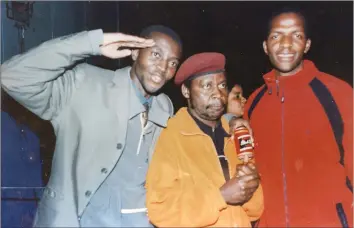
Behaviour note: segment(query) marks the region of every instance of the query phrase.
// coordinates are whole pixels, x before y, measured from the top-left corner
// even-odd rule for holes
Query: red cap
[[[220,53],[209,52],[202,53],[196,54],[190,57],[182,63],[179,69],[176,74],[174,81],[176,85],[181,85],[184,81],[201,76],[208,74],[223,72],[225,69],[225,64],[226,60],[224,55]]]

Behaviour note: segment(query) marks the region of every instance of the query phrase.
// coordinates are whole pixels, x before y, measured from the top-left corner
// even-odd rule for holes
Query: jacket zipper
[[[288,227],[289,227],[289,215],[288,206],[287,187],[287,181],[285,169],[285,160],[284,141],[284,117],[284,100],[285,102],[284,91],[281,98],[281,141],[282,163],[282,170],[283,188],[284,203],[285,217],[285,226]]]

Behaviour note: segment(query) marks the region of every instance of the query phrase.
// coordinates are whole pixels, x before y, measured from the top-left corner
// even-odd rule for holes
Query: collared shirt
[[[153,97],[154,96],[150,96],[149,98],[144,97],[142,93],[141,93],[133,82],[133,80],[131,84],[134,90],[136,95],[140,101],[140,103],[144,105],[144,104],[148,104],[149,108],[151,108]]]
[[[118,162],[113,170],[92,198],[80,221],[81,227],[104,227],[111,226],[148,227],[152,226],[149,222],[146,212],[145,200],[146,196],[145,185],[145,180],[148,167],[148,155],[153,136],[152,132],[156,126],[155,124],[163,126],[165,124],[161,116],[161,108],[156,102],[156,97],[152,97],[145,99],[131,80],[130,97],[129,116],[126,145]],[[147,125],[143,128],[141,116],[145,109],[143,104],[149,100],[151,104],[149,112]]]
[[[224,138],[226,137],[230,137],[230,136],[225,130],[222,126],[221,121],[219,120],[215,128],[215,129],[207,125],[192,115],[190,111],[188,109],[188,112],[202,131],[211,138],[214,144],[216,150],[218,154],[219,160],[223,170],[225,179],[228,180],[230,179],[229,175],[229,171],[228,164],[226,158],[224,154]]]

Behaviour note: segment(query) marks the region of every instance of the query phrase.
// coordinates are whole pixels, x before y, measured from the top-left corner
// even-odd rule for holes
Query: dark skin
[[[210,127],[215,128],[221,117],[226,107],[228,92],[225,74],[223,73],[219,73],[215,74],[211,74],[199,77],[192,81],[189,88],[182,84],[182,95],[188,100],[188,108],[192,115]],[[248,201],[253,195],[259,184],[259,176],[256,168],[252,163],[237,165],[236,176],[227,181],[220,189],[220,191],[227,203],[231,205],[242,204]]]
[[[244,106],[247,100],[243,96],[243,91],[241,86],[239,85],[235,85],[232,89],[229,94],[228,99],[227,113],[231,113],[237,116],[238,117],[242,117],[244,113]]]
[[[263,47],[264,51],[269,57],[270,61],[275,69],[278,76],[290,76],[295,74],[303,69],[303,56],[309,51],[311,44],[311,40],[306,36],[304,26],[304,21],[298,14],[294,13],[284,13],[279,15],[272,20],[271,27],[268,37],[263,43]]]
[[[215,128],[216,124],[220,119],[226,107],[228,92],[225,74],[223,73],[218,73],[216,74],[211,74],[203,76],[197,78],[192,81],[189,90],[183,83],[182,88],[181,87],[183,96],[187,99],[189,109],[191,114],[210,127]]]
[[[248,164],[237,165],[236,170],[236,175],[224,184],[220,189],[221,194],[224,198],[225,202],[231,205],[241,205],[245,203],[251,199],[254,193],[257,189],[259,185],[260,181],[260,177],[259,176],[258,171],[254,164],[250,163],[246,163]]]
[[[137,49],[132,51],[132,58],[134,61],[130,75],[135,84],[145,97],[147,98],[162,88],[167,82],[173,78],[175,74],[180,61],[181,53],[182,52],[181,48],[177,42],[167,35],[162,33],[156,32],[152,32],[149,38],[154,40],[155,44],[151,47],[146,48],[142,49]]]

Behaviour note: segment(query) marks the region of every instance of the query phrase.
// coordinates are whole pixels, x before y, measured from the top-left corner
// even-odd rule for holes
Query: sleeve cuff
[[[101,55],[100,45],[103,43],[103,30],[101,29],[96,29],[98,30],[93,30],[88,32],[88,34],[92,50],[92,54],[95,55]]]
[[[216,194],[216,201],[215,201],[217,204],[218,209],[219,207],[219,211],[223,210],[223,209],[227,208],[227,204],[224,199],[219,189]]]
[[[227,113],[222,116],[229,122],[233,117],[237,117],[237,116],[231,113]]]

